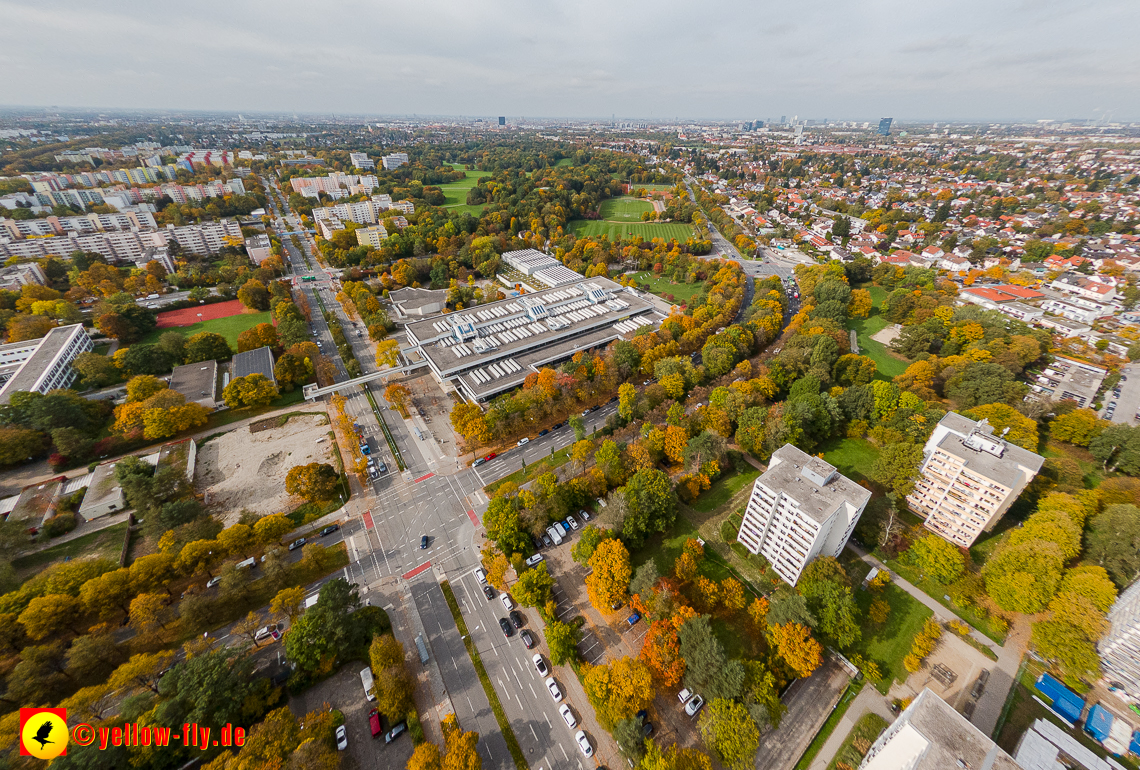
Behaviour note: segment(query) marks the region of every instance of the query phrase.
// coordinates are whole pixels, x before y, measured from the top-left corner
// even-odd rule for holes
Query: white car
[[[566,518],[567,523],[570,525],[571,530],[577,531],[579,529],[579,525],[577,519],[572,515],[568,515]]]
[[[553,677],[548,677],[545,681],[546,686],[550,692],[555,702],[560,702],[563,696],[562,693]]]
[[[347,738],[346,727],[343,725],[337,727],[335,733],[336,741],[338,750],[346,750],[348,743]]]
[[[541,676],[550,676],[550,670],[541,654],[535,653],[532,659],[532,662],[535,668],[540,675]]]
[[[568,705],[564,704],[559,707],[559,713],[567,724],[569,728],[575,728],[577,725],[576,718]]]
[[[501,600],[505,608],[509,611],[514,609],[515,605],[511,598],[506,592],[501,595]]]
[[[517,446],[521,447],[522,446],[526,444],[530,441],[529,437],[524,437],[517,442]]]
[[[527,567],[532,567],[544,561],[544,556],[540,554],[536,554],[524,560]]]
[[[477,568],[474,573],[476,577],[481,584],[487,584],[487,580],[486,573],[482,568]]]
[[[690,716],[694,716],[704,705],[704,700],[699,694],[692,697],[685,706],[685,713]]]
[[[575,735],[575,739],[585,757],[589,758],[593,756],[594,751],[585,732],[580,730]]]
[[[692,697],[693,693],[689,689],[685,688],[678,693],[678,697],[681,703],[684,704]]]

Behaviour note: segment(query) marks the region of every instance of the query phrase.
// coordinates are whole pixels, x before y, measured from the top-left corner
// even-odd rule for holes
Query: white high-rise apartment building
[[[860,770],[959,770],[965,768],[976,770],[1021,770],[1018,763],[962,715],[929,689],[924,689],[871,746],[860,766]]]
[[[392,170],[409,163],[409,157],[407,153],[393,153],[382,157],[382,162],[384,170]]]
[[[1111,630],[1098,642],[1104,681],[1122,691],[1118,693],[1134,704],[1140,704],[1140,580],[1137,580],[1119,596],[1107,615]]]
[[[984,531],[990,530],[1039,471],[1044,461],[1042,457],[992,434],[993,429],[986,420],[977,422],[950,411],[942,418],[924,447],[924,462],[914,490],[907,498],[909,508],[924,518],[926,527],[959,547],[970,547]]]
[[[768,469],[756,480],[737,539],[753,554],[762,554],[784,581],[794,586],[807,565],[818,556],[838,556],[847,542],[872,493],[839,473],[835,467],[788,444],[773,453]]]
[[[362,170],[370,170],[375,169],[375,164],[366,153],[361,153],[353,152],[349,154],[350,160],[354,168]]]

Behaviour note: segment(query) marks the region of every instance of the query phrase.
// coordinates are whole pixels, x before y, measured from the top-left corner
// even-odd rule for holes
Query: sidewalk
[[[874,686],[869,683],[864,686],[813,761],[810,770],[824,770],[835,755],[857,721],[868,712],[874,712],[891,723],[895,718],[889,707],[887,700]]]

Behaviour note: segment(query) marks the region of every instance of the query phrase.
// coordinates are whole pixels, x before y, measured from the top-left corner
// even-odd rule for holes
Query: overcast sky
[[[205,110],[327,112],[386,115],[418,114],[529,117],[577,117],[778,119],[782,115],[816,119],[1027,120],[1103,117],[1119,121],[1140,120],[1140,0],[958,0],[949,3],[924,0],[702,0],[698,2],[622,0],[247,0],[175,2],[160,0],[0,0],[0,103],[15,105]]]

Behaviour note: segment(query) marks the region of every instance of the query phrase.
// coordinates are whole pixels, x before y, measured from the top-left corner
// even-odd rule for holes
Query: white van
[[[555,545],[560,545],[563,540],[562,536],[558,529],[554,527],[550,527],[546,531]]]
[[[257,562],[256,557],[252,557],[238,563],[235,567],[239,570],[246,569],[251,569],[255,567]]]
[[[315,605],[319,599],[319,594],[314,594],[314,595],[305,599],[303,606],[303,611],[309,609]]]
[[[359,672],[366,695],[368,701],[375,701],[375,696],[373,692],[373,677],[370,668],[366,668]]]

